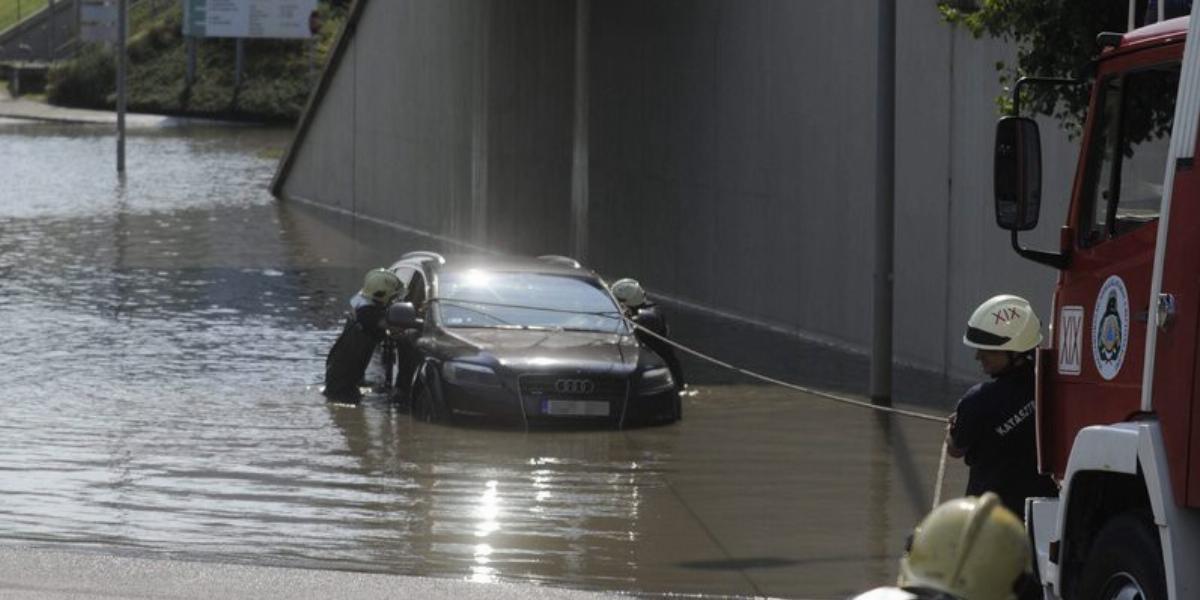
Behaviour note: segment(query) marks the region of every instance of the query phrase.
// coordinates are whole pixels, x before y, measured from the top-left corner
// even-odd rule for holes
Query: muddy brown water
[[[364,269],[434,242],[300,205],[276,203],[265,190],[289,132],[241,127],[174,127],[134,134],[129,141],[129,173],[123,182],[113,174],[113,139],[104,129],[0,121],[0,161],[7,175],[0,189],[0,517],[0,540],[8,544],[213,561],[412,574],[650,593],[836,598],[893,579],[904,536],[931,502],[941,433],[937,424],[891,419],[753,383],[689,361],[696,387],[679,425],[623,431],[538,431],[434,426],[418,423],[376,396],[357,406],[329,405],[318,392],[325,350],[334,338],[344,302]],[[672,315],[678,337],[804,383],[855,391],[865,382],[865,361],[680,312]],[[956,386],[912,384],[931,412],[946,410]],[[950,465],[946,495],[963,489],[963,468]]]

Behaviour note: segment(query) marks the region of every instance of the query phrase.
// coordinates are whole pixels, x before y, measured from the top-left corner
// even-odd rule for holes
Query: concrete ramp
[[[78,28],[78,6],[76,0],[52,0],[47,6],[0,32],[0,61],[27,61],[46,62],[70,56],[74,51]]]

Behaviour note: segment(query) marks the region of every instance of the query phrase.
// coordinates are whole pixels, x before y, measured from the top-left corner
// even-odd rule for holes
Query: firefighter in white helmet
[[[961,398],[954,413],[950,416],[946,440],[949,455],[964,459],[970,470],[966,495],[977,496],[989,491],[997,493],[1007,508],[1023,518],[1026,497],[1057,496],[1057,488],[1049,477],[1038,473],[1036,453],[1034,351],[1041,341],[1040,322],[1029,303],[1022,298],[1011,295],[998,295],[981,304],[970,317],[963,339],[964,344],[976,350],[976,359],[990,379],[974,386]]]
[[[942,504],[929,513],[914,530],[900,565],[900,573],[896,587],[878,588],[858,596],[853,600],[1014,600],[1037,592],[1035,580],[1032,574],[1032,555],[1027,536],[1020,520],[1002,505],[1001,499],[991,492],[982,496],[959,498]]]
[[[669,328],[664,314],[657,304],[649,300],[640,283],[633,278],[623,278],[613,283],[610,288],[614,296],[622,306],[627,316],[637,324],[664,338],[669,338]],[[681,364],[671,345],[659,338],[638,329],[635,334],[639,342],[653,351],[661,357],[669,369],[678,389],[683,389],[685,384]]]
[[[361,290],[349,299],[350,310],[341,333],[330,350],[326,362],[325,385],[323,393],[332,400],[356,402],[362,397],[359,389],[376,348],[386,335],[385,321],[387,306],[395,299],[404,294],[404,286],[395,273],[378,267],[367,273]]]

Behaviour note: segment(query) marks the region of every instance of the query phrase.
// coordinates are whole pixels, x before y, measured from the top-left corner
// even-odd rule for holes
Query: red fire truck
[[[1046,598],[1074,600],[1200,600],[1200,287],[1200,166],[1194,165],[1200,107],[1200,22],[1183,16],[1120,34],[1100,34],[1091,97],[1067,220],[1057,252],[1024,248],[1017,233],[1036,227],[1041,199],[1041,162],[1038,126],[1031,118],[1005,117],[997,124],[995,175],[997,223],[1012,232],[1012,246],[1022,256],[1058,268],[1048,347],[1038,350],[1037,428],[1041,471],[1052,474],[1061,485],[1059,498],[1030,499],[1027,521]],[[1060,83],[1033,79],[1022,84]],[[1013,98],[1019,103],[1022,85],[1018,85]]]

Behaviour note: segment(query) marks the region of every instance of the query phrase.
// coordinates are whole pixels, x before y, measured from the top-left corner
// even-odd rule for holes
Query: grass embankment
[[[337,32],[345,18],[345,10],[321,5],[323,28],[316,40],[317,49],[314,66],[313,40],[267,40],[247,39],[244,43],[244,67],[241,84],[235,88],[235,41],[231,39],[203,39],[197,41],[196,78],[190,87],[186,83],[186,44],[181,32],[181,11],[177,8],[147,17],[140,23],[135,13],[128,48],[130,69],[128,83],[128,110],[136,112],[287,122],[298,118]],[[115,66],[112,52],[97,45],[83,48],[76,59],[57,65],[49,74],[47,94],[52,104],[90,108],[111,109],[115,104]]]
[[[37,12],[47,5],[47,0],[0,0],[0,31],[7,29],[22,19],[27,17]]]

